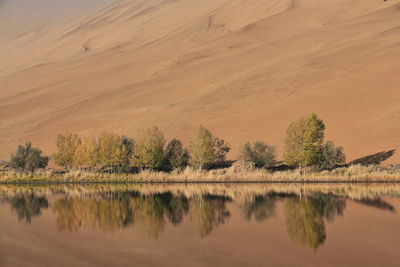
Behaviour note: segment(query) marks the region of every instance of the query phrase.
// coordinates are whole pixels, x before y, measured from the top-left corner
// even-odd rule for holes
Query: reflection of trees
[[[33,217],[41,216],[41,209],[48,209],[48,202],[46,197],[37,197],[32,194],[24,195],[12,197],[8,201],[11,206],[12,210],[16,213],[19,221],[25,220],[29,225]]]
[[[322,245],[326,239],[325,225],[324,220],[333,221],[336,215],[342,215],[346,205],[344,199],[339,198],[328,195],[322,195],[314,198],[306,198],[302,199],[296,198],[290,198],[286,200],[285,204],[286,224],[288,233],[291,239],[305,246],[315,249]]]
[[[165,227],[167,218],[172,224],[180,224],[188,210],[188,202],[186,198],[180,197],[174,197],[171,193],[166,193],[145,197],[131,198],[131,205],[135,215],[135,222],[143,225],[147,230],[148,235],[153,238],[157,238],[163,231]]]
[[[60,230],[73,231],[77,231],[80,229],[89,229],[98,228],[106,232],[114,231],[125,227],[131,224],[133,220],[132,209],[131,211],[129,200],[125,197],[120,198],[95,200],[91,199],[60,199],[55,203],[53,208],[57,216],[57,225]]]
[[[202,238],[208,235],[213,229],[215,227],[225,223],[225,220],[231,215],[227,209],[226,204],[227,198],[208,196],[204,197],[194,197],[190,202],[190,212],[191,218],[195,223],[198,229],[199,233]]]
[[[251,201],[246,201],[241,208],[243,214],[245,218],[249,221],[250,221],[252,217],[254,217],[256,221],[262,221],[274,216],[275,215],[276,197],[272,196],[257,196]]]
[[[111,196],[101,196],[95,199],[78,199],[68,198],[59,200],[54,204],[53,208],[57,216],[57,225],[60,230],[71,231],[77,231],[81,229],[93,229],[98,228],[106,232],[112,232],[127,227],[135,222],[144,226],[151,237],[157,238],[164,228],[166,224],[166,219],[175,224],[179,224],[183,219],[188,210],[188,202],[186,198],[179,197],[175,197],[171,194],[167,193],[165,194],[158,194],[150,196],[143,196],[127,194],[118,194]]]

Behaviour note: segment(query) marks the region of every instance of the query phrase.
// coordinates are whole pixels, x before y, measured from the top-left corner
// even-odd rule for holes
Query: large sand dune
[[[71,130],[83,134],[96,134],[103,131],[112,131],[132,136],[141,128],[158,124],[168,137],[177,136],[187,142],[201,123],[232,144],[234,158],[243,142],[261,139],[276,146],[281,156],[285,131],[291,121],[311,112],[317,112],[327,123],[327,138],[343,146],[350,160],[385,150],[400,148],[400,1],[388,0],[170,0],[126,0],[116,2],[91,14],[65,24],[52,25],[37,31],[0,42],[0,158],[6,158],[18,143],[31,140],[48,153],[53,152],[56,134]],[[386,163],[400,162],[400,157],[396,155]]]

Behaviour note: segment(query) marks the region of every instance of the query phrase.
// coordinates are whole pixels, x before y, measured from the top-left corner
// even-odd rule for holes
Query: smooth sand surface
[[[133,137],[139,128],[158,125],[168,138],[175,136],[188,142],[201,123],[217,135],[227,140],[234,147],[229,157],[234,158],[242,144],[247,141],[262,140],[276,146],[281,158],[285,131],[290,122],[311,112],[317,112],[327,124],[327,138],[344,147],[349,160],[375,153],[400,148],[400,1],[362,0],[183,0],[126,0],[114,2],[91,13],[64,23],[48,25],[37,30],[0,42],[0,158],[6,159],[17,144],[29,139],[49,153],[53,153],[56,134],[72,130],[81,134],[97,134],[103,131],[113,131]],[[400,162],[400,154],[396,154],[385,163]]]

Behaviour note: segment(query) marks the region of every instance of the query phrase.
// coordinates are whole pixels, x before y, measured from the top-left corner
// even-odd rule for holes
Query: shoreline
[[[400,184],[400,179],[396,180],[308,180],[266,181],[255,180],[253,181],[209,181],[205,180],[195,181],[179,181],[175,180],[167,181],[150,181],[152,180],[144,181],[120,181],[116,180],[104,181],[48,181],[44,180],[20,181],[0,181],[0,185],[81,185],[102,184],[106,185],[121,184],[128,184],[155,185],[159,184],[162,185],[166,185],[170,184],[173,185],[177,184],[186,185],[194,185],[199,184],[203,185],[212,184],[240,184],[244,185],[249,184],[249,185],[260,184]]]

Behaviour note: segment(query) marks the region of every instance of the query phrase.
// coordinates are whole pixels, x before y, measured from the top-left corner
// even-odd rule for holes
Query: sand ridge
[[[125,0],[116,2],[63,26],[51,27],[0,44],[0,158],[6,158],[18,143],[29,139],[49,153],[54,151],[55,136],[60,132],[75,131],[84,134],[97,134],[102,131],[114,131],[133,136],[139,128],[158,125],[168,137],[177,136],[187,142],[201,123],[226,140],[234,147],[230,157],[235,157],[242,143],[260,139],[276,146],[281,156],[285,131],[291,121],[310,112],[317,112],[327,123],[327,138],[345,147],[349,160],[386,150],[400,148],[400,94],[399,90],[400,52],[400,1],[354,0],[333,0],[325,2],[314,0],[178,0]],[[386,163],[400,162],[400,157],[396,155]]]

